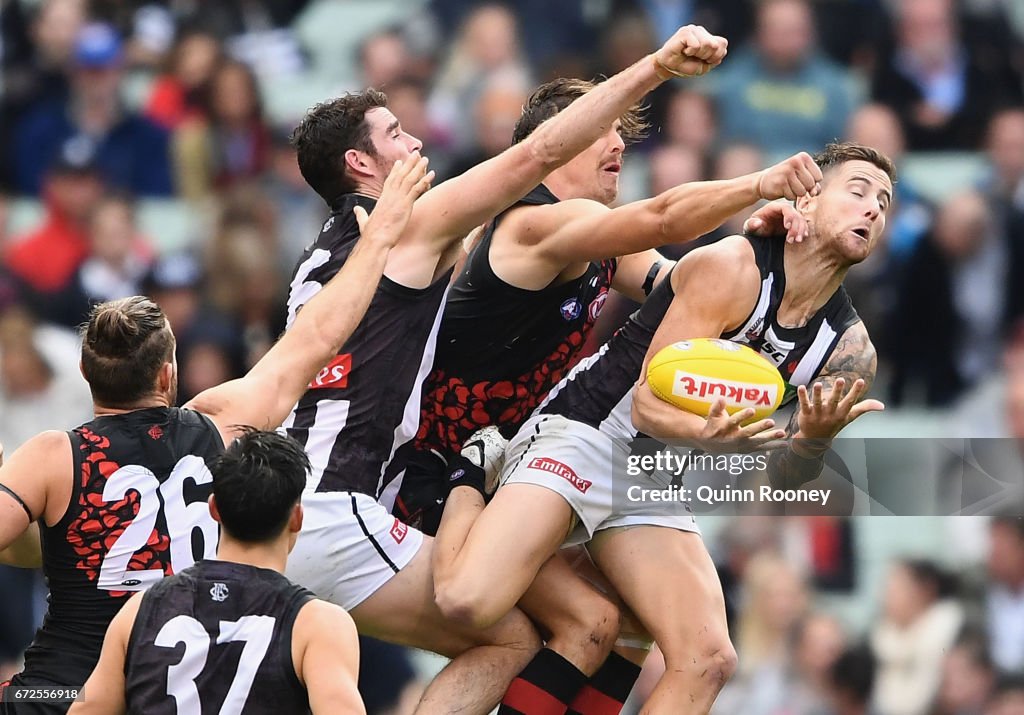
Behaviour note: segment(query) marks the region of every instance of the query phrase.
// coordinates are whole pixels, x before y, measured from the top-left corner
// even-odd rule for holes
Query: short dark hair
[[[847,648],[835,661],[829,669],[829,680],[833,690],[845,694],[856,702],[863,704],[867,702],[870,697],[875,679],[876,667],[876,661],[869,647],[863,643]]]
[[[213,491],[222,526],[227,534],[239,541],[253,543],[267,542],[279,536],[288,522],[292,509],[299,501],[311,468],[309,460],[302,446],[292,438],[275,432],[246,429],[212,465]]]
[[[1003,511],[998,514],[993,516],[991,520],[991,526],[998,526],[1005,527],[1010,531],[1015,533],[1018,539],[1024,542],[1024,518],[1020,514],[1022,510],[1018,508],[1016,509]]]
[[[154,302],[144,296],[134,296],[100,304],[94,307],[87,322],[82,329],[82,369],[96,402],[105,406],[118,408],[130,406],[152,392],[159,372],[163,365],[173,360],[175,343],[165,315]]]
[[[935,562],[928,559],[903,559],[899,563],[911,576],[916,582],[933,593],[936,599],[953,597],[957,594],[959,587],[959,581],[955,575],[940,566]]]
[[[292,133],[291,141],[296,150],[300,171],[307,182],[329,205],[344,193],[352,192],[356,187],[355,182],[348,176],[344,156],[350,148],[377,156],[376,149],[372,141],[365,115],[368,110],[387,106],[387,96],[377,89],[369,88],[357,93],[347,93],[340,97],[317,104],[306,115]]]
[[[512,144],[520,143],[545,121],[553,117],[596,86],[595,82],[571,78],[561,78],[546,83],[537,88],[528,98],[521,115],[514,128]],[[636,104],[620,117],[621,125],[620,132],[626,144],[644,139],[649,126],[644,117],[644,107]]]
[[[814,160],[823,172],[851,161],[863,161],[873,164],[885,173],[894,185],[897,180],[897,173],[894,163],[889,157],[875,149],[852,142],[826,144],[825,149],[814,156]]]

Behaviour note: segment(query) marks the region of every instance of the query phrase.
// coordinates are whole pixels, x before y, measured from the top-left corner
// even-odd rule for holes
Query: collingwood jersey
[[[860,320],[844,288],[840,287],[804,326],[793,328],[781,326],[776,319],[785,291],[784,251],[786,243],[782,238],[749,238],[761,278],[759,293],[754,309],[740,328],[721,334],[721,338],[748,345],[776,366],[787,385],[784,403],[794,399],[796,386],[810,384],[823,368],[843,333]],[[560,415],[586,424],[614,437],[631,438],[639,434],[632,423],[632,389],[639,378],[648,348],[674,297],[670,278],[661,281],[642,306],[598,353],[583,361],[553,390],[538,409],[539,413]]]
[[[547,392],[565,376],[584,344],[601,311],[617,267],[616,258],[591,262],[581,277],[561,283],[553,283],[537,291],[510,286],[493,272],[488,251],[504,211],[492,222],[470,254],[447,299],[433,368],[425,385],[416,448],[458,453],[463,442],[478,428],[498,424],[511,435],[527,419]],[[506,211],[522,206],[553,204],[559,200],[542,184]]]
[[[219,528],[210,516],[207,501],[213,487],[209,464],[224,451],[219,431],[208,417],[192,410],[158,407],[100,417],[70,432],[75,478],[68,509],[61,521],[51,527],[40,521],[44,572],[50,592],[45,620],[25,656],[24,676],[69,685],[82,685],[97,663],[107,626],[130,596],[216,552]]]
[[[299,610],[315,596],[275,571],[242,564],[219,561],[204,561],[154,586],[144,596],[131,631],[125,659],[125,681],[127,712],[151,715],[199,715],[218,712],[251,715],[310,712],[307,693],[297,677],[292,656],[292,629]]]
[[[284,424],[288,434],[300,442],[310,456],[312,471],[306,490],[360,492],[380,499],[389,477],[384,471],[398,447],[416,436],[422,383],[432,363],[437,332],[451,273],[450,271],[425,289],[412,289],[383,277],[361,323],[333,360],[314,379]],[[288,326],[293,322],[298,311],[342,268],[360,236],[353,209],[356,204],[372,212],[376,199],[348,193],[335,203],[320,235],[300,260],[290,287],[288,306]]]

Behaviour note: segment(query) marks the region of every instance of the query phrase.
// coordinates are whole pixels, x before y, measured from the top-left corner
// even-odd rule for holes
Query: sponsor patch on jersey
[[[352,356],[350,352],[335,357],[332,361],[322,368],[309,384],[307,389],[343,388],[347,387],[348,379],[352,369]]]
[[[571,321],[578,318],[582,311],[582,304],[578,298],[573,297],[568,299],[561,304],[560,309],[560,313],[563,319],[567,321]]]
[[[574,470],[567,465],[557,460],[544,457],[533,458],[527,468],[548,472],[556,475],[566,480],[582,493],[586,493],[592,484],[592,482],[578,476]]]
[[[588,309],[588,313],[591,321],[596,321],[598,318],[603,308],[607,298],[607,292],[602,292],[591,301]]]
[[[210,595],[213,600],[217,602],[223,602],[229,597],[229,590],[225,583],[215,582],[210,590]]]
[[[397,544],[401,544],[408,532],[408,526],[396,518],[393,525],[390,530],[390,534]]]

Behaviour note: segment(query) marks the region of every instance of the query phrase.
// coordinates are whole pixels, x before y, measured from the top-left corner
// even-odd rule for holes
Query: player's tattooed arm
[[[835,436],[848,424],[863,414],[884,409],[882,402],[872,399],[860,400],[874,380],[877,367],[877,354],[862,323],[858,322],[849,328],[841,337],[818,379],[814,383],[810,391],[802,384],[798,389],[799,404],[791,417],[788,430],[790,444],[787,449],[775,451],[768,459],[768,472],[770,482],[774,488],[794,488],[819,477],[824,464],[824,458]]]

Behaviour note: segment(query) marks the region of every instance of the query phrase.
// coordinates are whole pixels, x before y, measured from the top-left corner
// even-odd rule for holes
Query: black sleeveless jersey
[[[40,521],[44,571],[49,589],[48,610],[43,624],[25,655],[25,675],[70,685],[83,685],[98,660],[106,628],[126,600],[132,595],[216,552],[218,528],[209,513],[207,501],[213,485],[209,465],[224,449],[218,429],[208,417],[192,410],[160,407],[100,417],[70,432],[74,464],[74,485],[67,513],[51,528]]]
[[[398,447],[415,437],[422,384],[431,365],[441,313],[450,280],[450,272],[425,289],[411,289],[383,277],[362,322],[336,356],[314,379],[283,427],[308,450],[313,469],[306,489],[318,491],[353,491],[380,498],[390,476],[383,473]],[[360,236],[352,208],[358,204],[370,212],[377,201],[361,195],[346,194],[336,204],[319,237],[305,253],[296,270],[291,286],[288,304],[288,325],[293,322],[297,312],[342,268]]]
[[[125,666],[127,712],[154,715],[233,713],[251,715],[310,712],[307,693],[297,677],[292,656],[292,629],[299,610],[315,596],[275,571],[231,562],[204,561],[153,586],[143,597],[128,643]]]
[[[810,384],[823,368],[843,333],[860,320],[844,288],[840,287],[803,327],[789,328],[779,325],[776,316],[785,291],[786,282],[783,258],[786,244],[784,238],[748,238],[762,279],[755,308],[739,329],[722,334],[720,338],[748,345],[775,365],[788,385],[783,403],[793,400],[796,386]],[[562,415],[589,425],[615,437],[630,438],[639,434],[632,423],[632,389],[639,378],[650,343],[674,296],[670,280],[665,279],[658,285],[644,304],[597,354],[580,363],[549,395],[538,411],[542,413]]]
[[[616,258],[593,262],[579,278],[563,283],[553,283],[539,290],[528,290],[509,285],[494,274],[488,257],[495,230],[507,210],[490,223],[478,245],[472,250],[448,297],[438,339],[435,364],[425,386],[416,447],[444,452],[458,452],[466,438],[481,427],[494,424],[514,433],[550,389],[561,380],[572,365],[601,312],[617,266]],[[559,200],[542,184],[513,206],[554,204]]]

